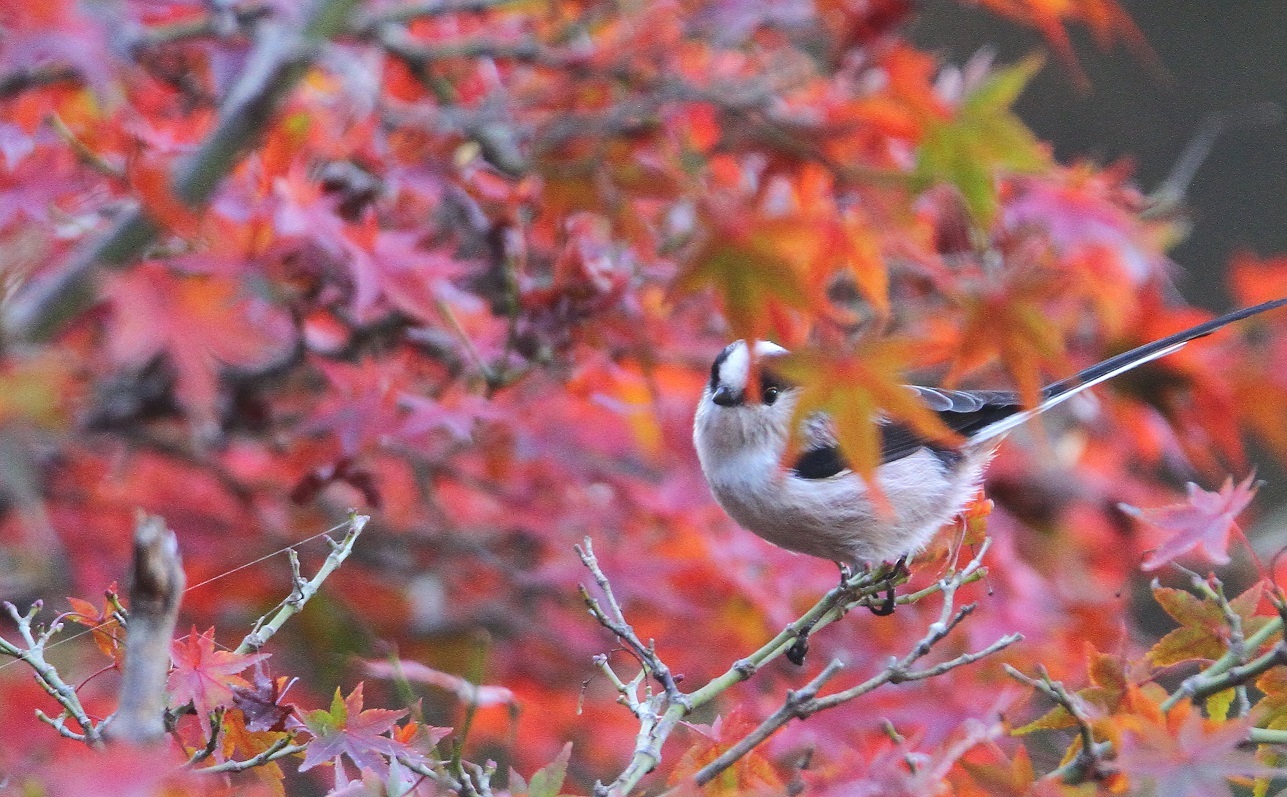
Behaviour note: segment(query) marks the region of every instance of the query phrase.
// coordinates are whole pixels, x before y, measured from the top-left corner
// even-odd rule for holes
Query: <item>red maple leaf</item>
[[[419,758],[419,754],[405,742],[388,735],[395,730],[396,723],[408,713],[404,710],[363,709],[363,683],[359,682],[347,698],[342,697],[339,688],[335,693],[330,709],[309,712],[304,721],[305,729],[314,737],[308,746],[304,761],[300,767],[301,771],[345,755],[361,768],[383,773],[389,768],[385,758],[399,756]],[[431,729],[440,733],[429,735],[434,743],[447,733],[450,729]]]
[[[1038,29],[1058,54],[1072,74],[1072,78],[1080,89],[1089,89],[1090,82],[1075,53],[1065,26],[1074,22],[1084,23],[1090,29],[1100,46],[1105,49],[1117,41],[1124,42],[1155,69],[1160,69],[1160,61],[1126,11],[1114,0],[1084,0],[1080,2],[1051,2],[1047,0],[982,0],[982,4],[997,13]]]
[[[344,455],[352,456],[368,449],[386,447],[395,442],[429,445],[437,434],[452,440],[467,440],[475,420],[494,414],[486,401],[469,396],[450,397],[445,401],[418,395],[409,376],[415,365],[413,358],[405,357],[383,361],[365,360],[353,365],[318,359],[314,363],[323,373],[331,387],[328,397],[320,403],[303,427],[305,433],[330,432],[338,441]]]
[[[215,649],[214,628],[198,634],[193,627],[186,639],[174,641],[172,648],[173,668],[170,673],[167,685],[174,704],[179,706],[191,702],[199,715],[206,716],[217,707],[231,705],[234,697],[233,687],[249,688],[249,683],[237,674],[254,664],[267,659],[270,654],[241,654]]]
[[[290,352],[296,334],[287,313],[257,298],[242,293],[234,281],[215,275],[183,275],[158,262],[145,262],[113,277],[108,292],[113,310],[108,329],[109,352],[117,361],[141,366],[159,353],[166,353],[176,373],[178,398],[202,421],[213,423],[220,370],[223,366],[258,368],[280,360]]]
[[[1119,505],[1123,511],[1171,535],[1148,554],[1142,564],[1144,570],[1156,569],[1199,547],[1203,556],[1214,564],[1223,565],[1230,561],[1227,551],[1231,534],[1239,531],[1235,519],[1249,504],[1254,497],[1257,487],[1253,474],[1235,486],[1230,476],[1218,492],[1209,492],[1192,483],[1187,484],[1188,496],[1186,502],[1150,509],[1142,509],[1125,504]]]
[[[437,320],[438,302],[449,298],[459,301],[465,296],[450,284],[450,279],[464,272],[464,264],[442,251],[432,251],[421,247],[418,233],[381,229],[373,215],[368,215],[359,223],[347,223],[337,212],[339,200],[298,170],[292,170],[288,176],[277,179],[276,190],[280,203],[273,223],[280,235],[306,240],[317,245],[349,271],[352,282],[352,311],[357,322],[366,323],[383,314],[380,300],[422,321]]]

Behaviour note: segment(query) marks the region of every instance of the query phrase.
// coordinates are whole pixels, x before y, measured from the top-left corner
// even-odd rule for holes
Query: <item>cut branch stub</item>
[[[130,606],[119,708],[109,727],[108,736],[113,740],[136,744],[152,744],[164,736],[165,691],[170,662],[171,645],[179,607],[186,582],[175,535],[159,517],[140,515],[135,532],[133,565],[129,595]]]

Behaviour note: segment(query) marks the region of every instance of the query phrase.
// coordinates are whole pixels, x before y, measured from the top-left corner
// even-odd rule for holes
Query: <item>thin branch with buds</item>
[[[585,587],[581,586],[581,594],[591,613],[600,623],[623,641],[640,662],[644,669],[662,685],[669,700],[679,703],[685,702],[687,698],[679,691],[675,678],[663,661],[657,656],[654,645],[651,641],[645,646],[626,620],[609,582],[599,565],[593,551],[591,540],[587,537],[582,544],[574,547],[584,565],[590,570],[606,600],[608,609],[604,610],[596,599],[591,596]]]
[[[323,583],[348,557],[370,518],[366,515],[350,514],[347,533],[338,542],[327,536],[331,551],[322,565],[311,579],[304,579],[301,574],[298,556],[293,548],[288,552],[292,573],[292,591],[274,611],[259,618],[236,649],[236,653],[246,653],[258,650],[293,616],[298,613],[318,591]]]
[[[64,681],[55,667],[46,660],[44,654],[49,641],[64,628],[60,618],[41,631],[33,630],[32,623],[43,607],[43,601],[36,600],[26,613],[20,613],[14,604],[6,601],[3,606],[17,626],[24,646],[20,646],[0,637],[0,654],[10,656],[27,664],[33,670],[37,683],[64,708],[60,717],[51,717],[38,709],[35,715],[42,721],[52,726],[61,736],[86,743],[93,747],[101,747],[104,742],[102,723],[95,723],[89,718],[74,688]],[[65,726],[67,719],[73,719],[81,728],[79,732]]]
[[[1065,710],[1077,726],[1080,742],[1080,748],[1075,759],[1045,776],[1060,779],[1066,783],[1075,784],[1102,779],[1106,773],[1103,761],[1111,751],[1110,743],[1095,741],[1092,727],[1080,699],[1068,692],[1061,682],[1052,680],[1044,668],[1040,668],[1038,678],[1029,677],[1006,663],[1005,670],[1012,678],[1039,691]]]
[[[1160,706],[1167,712],[1185,698],[1201,699],[1229,688],[1241,688],[1278,663],[1287,663],[1287,639],[1280,639],[1276,645],[1257,659],[1248,661],[1249,655],[1262,648],[1273,636],[1282,634],[1287,607],[1280,607],[1279,616],[1273,617],[1253,634],[1241,639],[1241,619],[1237,618],[1237,625],[1231,625],[1229,650],[1207,668],[1185,679],[1180,685]],[[1222,586],[1218,589],[1203,578],[1194,574],[1193,584],[1210,597],[1215,594],[1217,602],[1223,598]],[[1221,607],[1227,622],[1230,615],[1237,617],[1232,607]]]
[[[253,757],[243,760],[230,760],[197,769],[194,771],[205,774],[236,773],[259,767],[277,760],[303,752],[308,745],[302,744],[291,744],[292,736],[284,736],[269,747]]]
[[[793,719],[804,719],[823,710],[838,706],[862,696],[886,684],[895,684],[935,677],[998,652],[1022,639],[1022,634],[1007,634],[980,651],[965,654],[918,671],[912,667],[926,655],[974,610],[976,604],[968,604],[955,611],[954,600],[956,591],[981,565],[983,550],[963,571],[938,581],[938,590],[943,596],[943,605],[938,621],[932,623],[924,637],[902,658],[894,659],[881,671],[866,681],[853,687],[819,698],[816,692],[844,666],[839,659],[834,660],[802,690],[789,693],[783,705],[753,731],[695,774],[694,779],[698,786],[706,784]]]
[[[651,643],[643,644],[627,621],[587,539],[576,550],[594,578],[603,598],[603,604],[582,587],[583,596],[592,616],[622,641],[642,666],[640,672],[629,682],[619,677],[602,654],[594,662],[619,692],[618,701],[630,709],[641,722],[633,755],[621,773],[610,784],[596,783],[595,797],[618,797],[630,793],[644,776],[660,763],[662,746],[676,726],[694,710],[706,704],[732,686],[753,676],[765,663],[785,654],[803,639],[889,588],[891,578],[900,584],[907,576],[881,568],[852,574],[758,650],[734,663],[726,672],[690,694],[680,692],[675,680]],[[972,605],[955,610],[954,599],[957,589],[984,576],[982,559],[989,546],[986,542],[963,570],[947,575],[931,587],[895,601],[904,604],[938,593],[944,594],[944,605],[939,618],[911,651],[862,684],[821,698],[816,693],[842,669],[843,663],[836,659],[802,689],[789,693],[782,707],[748,736],[694,776],[700,786],[752,750],[788,722],[852,700],[884,684],[918,680],[939,675],[992,654],[1020,640],[1019,634],[1007,635],[985,648],[918,671],[912,667],[969,615]],[[662,684],[663,690],[655,694],[644,686],[650,677]]]
[[[1172,562],[1173,567],[1187,576],[1194,589],[1207,599],[1215,603],[1220,609],[1224,620],[1228,628],[1228,653],[1233,656],[1236,670],[1246,664],[1249,656],[1242,619],[1225,594],[1223,582],[1213,574],[1205,577],[1196,572]],[[1230,710],[1230,716],[1237,717],[1244,716],[1250,709],[1250,703],[1247,692],[1246,681],[1234,685],[1236,699]],[[1205,693],[1209,695],[1221,690],[1219,689]],[[1154,589],[1158,585],[1154,579]]]

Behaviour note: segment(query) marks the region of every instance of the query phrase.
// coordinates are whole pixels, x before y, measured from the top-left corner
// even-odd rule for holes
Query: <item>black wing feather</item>
[[[1021,410],[1022,406],[1017,394],[1006,391],[962,391],[912,387],[924,403],[935,412],[947,427],[961,436],[968,438],[980,430]],[[935,443],[905,424],[894,422],[882,423],[882,464],[894,461],[910,455],[921,448],[927,448],[938,455],[945,464],[958,458],[954,448]]]
[[[930,409],[934,410],[948,428],[965,437],[1021,410],[1021,404],[1016,393],[1004,391],[959,391],[910,386]],[[882,465],[903,458],[922,448],[928,448],[947,466],[954,464],[960,456],[953,447],[938,445],[903,423],[882,421],[880,425],[882,437]],[[824,479],[844,472],[850,468],[836,446],[832,444],[814,447],[804,451],[793,467],[797,476],[807,479]]]

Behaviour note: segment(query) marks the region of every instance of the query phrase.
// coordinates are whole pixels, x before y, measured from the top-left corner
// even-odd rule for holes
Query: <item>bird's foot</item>
[[[908,571],[906,565],[906,554],[898,559],[888,571],[883,580],[887,585],[882,603],[878,605],[866,604],[874,616],[889,616],[894,612],[896,601],[895,582],[906,575]]]
[[[808,638],[808,632],[800,634],[785,653],[786,658],[792,663],[798,666],[803,666],[809,649]]]

